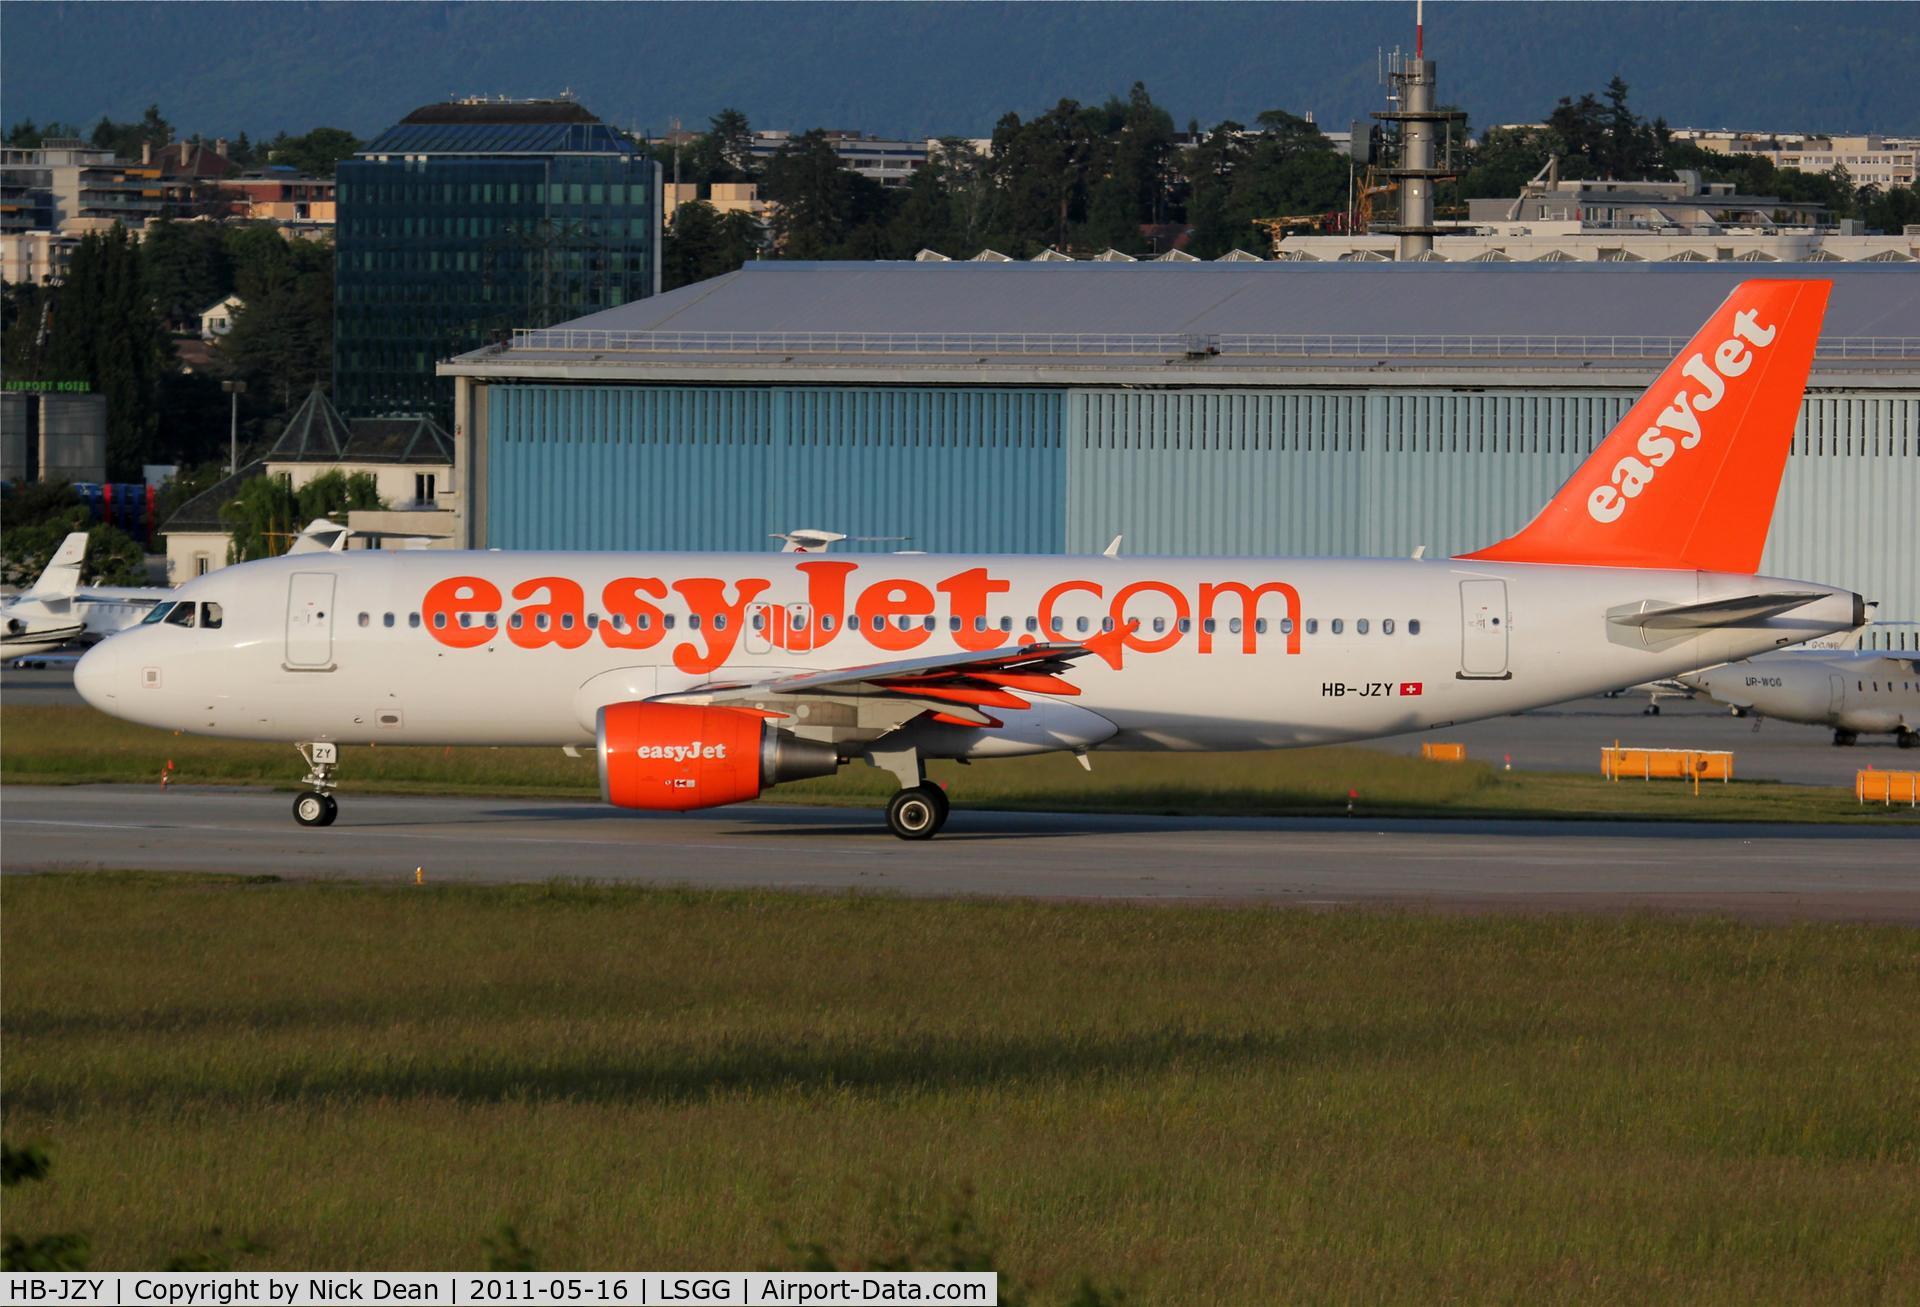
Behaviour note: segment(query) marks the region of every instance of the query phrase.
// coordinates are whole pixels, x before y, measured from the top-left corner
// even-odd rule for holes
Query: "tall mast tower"
[[[1398,260],[1410,260],[1432,250],[1432,237],[1441,230],[1434,225],[1434,188],[1438,181],[1459,175],[1453,164],[1452,123],[1466,119],[1464,112],[1436,109],[1436,63],[1424,57],[1423,1],[1416,0],[1416,44],[1413,58],[1398,56],[1388,66],[1390,110],[1371,114],[1372,118],[1397,125],[1398,166],[1380,169],[1382,175],[1399,180],[1399,219],[1396,225],[1378,229],[1399,236]],[[1437,149],[1439,128],[1446,127],[1444,153]]]

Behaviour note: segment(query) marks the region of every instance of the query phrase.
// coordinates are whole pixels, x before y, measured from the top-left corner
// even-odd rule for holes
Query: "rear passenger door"
[[[290,669],[313,670],[332,670],[331,632],[335,621],[334,607],[335,575],[330,573],[298,572],[290,577],[285,634],[285,664]]]

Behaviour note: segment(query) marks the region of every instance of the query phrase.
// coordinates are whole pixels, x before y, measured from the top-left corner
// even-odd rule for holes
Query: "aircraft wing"
[[[1079,695],[1079,689],[1059,676],[1077,659],[1097,652],[1080,643],[1039,643],[980,652],[963,652],[771,678],[756,682],[709,682],[674,694],[658,696],[658,701],[724,704],[751,701],[758,705],[800,698],[889,698],[958,725],[998,725],[983,709],[1023,709],[1030,705],[1014,691],[1066,696]]]
[[[1644,600],[1640,612],[1609,613],[1609,621],[1619,625],[1659,630],[1702,629],[1729,626],[1779,615],[1827,597],[1823,592],[1778,592],[1669,607],[1647,607]]]

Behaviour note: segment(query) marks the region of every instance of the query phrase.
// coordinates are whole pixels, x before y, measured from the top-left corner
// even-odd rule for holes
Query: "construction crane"
[[[1377,184],[1374,170],[1370,167],[1357,196],[1356,212],[1337,211],[1314,215],[1296,215],[1254,219],[1252,225],[1265,229],[1270,236],[1274,252],[1278,253],[1286,236],[1296,232],[1307,234],[1365,234],[1372,220],[1373,197],[1394,190],[1393,183]]]

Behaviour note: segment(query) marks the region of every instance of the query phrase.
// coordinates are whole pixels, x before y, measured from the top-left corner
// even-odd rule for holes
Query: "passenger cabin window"
[[[1280,624],[1280,630],[1282,634],[1291,634],[1294,629],[1294,621],[1290,618],[1282,618]]]
[[[223,622],[223,609],[220,604],[213,602],[203,602],[200,606],[200,627],[207,629],[219,629]]]
[[[360,627],[365,628],[370,626],[371,622],[371,617],[369,613],[363,611],[358,614],[357,622]]]
[[[1190,618],[1181,617],[1177,621],[1178,630],[1183,634],[1191,631],[1192,622]]]
[[[1030,616],[1025,619],[1025,629],[1030,633],[1037,632],[1039,628],[1039,621],[1037,616]]]
[[[1413,636],[1419,635],[1421,630],[1421,622],[1417,619],[1413,619],[1408,621],[1408,633]]]
[[[165,623],[188,628],[194,627],[195,609],[195,604],[191,602],[180,602],[173,605],[172,610],[165,619]]]
[[[1356,632],[1361,635],[1365,635],[1369,633],[1369,623],[1367,619],[1359,619],[1356,623]]]
[[[395,625],[395,614],[388,612],[383,615],[383,627],[392,629]]]
[[[1317,634],[1318,628],[1318,623],[1317,619],[1307,619],[1305,623],[1305,633],[1311,635]]]
[[[1333,619],[1330,625],[1331,633],[1338,635],[1343,633],[1344,627],[1344,623],[1342,619]]]
[[[1217,627],[1217,623],[1216,619],[1210,617],[1202,620],[1202,626],[1203,632],[1209,634],[1215,633]]]
[[[1384,619],[1382,623],[1382,634],[1390,636],[1395,632],[1395,623],[1393,619]]]
[[[417,612],[413,612],[409,614],[409,624],[410,628],[417,628],[421,626],[421,614]]]
[[[1081,617],[1076,620],[1076,631],[1079,633],[1086,633],[1089,629],[1089,619],[1085,617]]]

